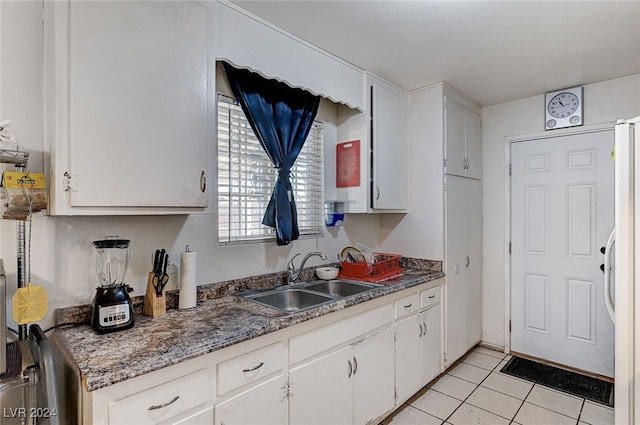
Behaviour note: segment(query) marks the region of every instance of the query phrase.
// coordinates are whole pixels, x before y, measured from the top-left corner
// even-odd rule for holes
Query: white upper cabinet
[[[345,202],[345,213],[368,213],[407,212],[408,206],[408,96],[406,92],[368,73],[365,79],[365,91],[368,95],[365,113],[343,109],[339,112],[338,138],[339,143],[360,140],[359,168],[360,172],[359,184],[348,187],[337,187],[337,199]]]
[[[51,213],[55,215],[134,214],[182,213],[201,210],[209,204],[206,180],[209,171],[209,155],[214,139],[212,114],[214,65],[212,25],[215,9],[195,1],[141,2],[45,2],[45,27],[46,147],[50,154]]]
[[[406,96],[382,83],[373,81],[371,85],[371,100],[372,122],[371,149],[373,158],[372,179],[372,208],[377,209],[406,210],[408,206],[408,145],[407,141],[408,119],[408,106]]]
[[[445,170],[447,174],[476,178],[481,178],[482,157],[481,152],[481,141],[482,135],[480,114],[470,105],[466,105],[451,95],[444,95],[445,142]]]

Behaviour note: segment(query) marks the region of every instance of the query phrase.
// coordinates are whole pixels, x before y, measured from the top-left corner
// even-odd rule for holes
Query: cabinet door
[[[423,357],[422,354],[423,332],[422,314],[416,314],[396,323],[396,390],[397,404],[404,402],[421,389],[423,385],[422,372]]]
[[[68,6],[68,41],[56,39],[56,43],[68,43],[63,50],[57,48],[56,55],[64,50],[68,55],[68,82],[64,81],[64,73],[59,72],[57,84],[67,89],[68,105],[58,104],[56,114],[68,127],[68,138],[57,137],[55,151],[57,156],[56,178],[61,179],[65,171],[70,178],[68,201],[71,207],[91,208],[122,207],[206,207],[208,202],[202,178],[208,167],[208,148],[211,139],[208,135],[208,91],[209,19],[207,6],[197,2],[71,2]]]
[[[351,378],[353,385],[353,424],[366,424],[392,410],[394,406],[394,328],[390,326],[385,329],[373,335],[354,345],[353,356],[354,372]]]
[[[445,366],[449,366],[480,340],[481,334],[481,287],[480,283],[482,262],[481,257],[482,239],[481,228],[482,224],[481,205],[481,181],[476,179],[447,175],[446,180],[446,236],[447,240],[446,259],[446,300],[446,362]]]
[[[318,359],[291,370],[289,375],[290,383],[290,414],[289,423],[299,425],[305,424],[314,425],[322,425],[347,424],[352,422],[352,386],[350,377],[353,373],[353,363],[349,367],[352,357],[352,347],[348,346]]]
[[[215,425],[253,425],[257,424],[272,425],[279,425],[287,423],[287,413],[286,380],[285,376],[279,376],[250,389],[220,404],[215,407]]]
[[[210,425],[214,422],[214,417],[213,408],[209,408],[202,412],[193,415],[174,423],[174,425]]]
[[[480,115],[472,111],[467,109],[465,116],[465,155],[467,159],[467,165],[466,176],[473,178],[480,179],[482,174],[482,132]]]
[[[441,305],[435,305],[421,314],[426,332],[423,336],[422,341],[423,381],[423,385],[428,384],[433,379],[440,374],[441,370],[442,345],[441,320]]]
[[[445,153],[446,167],[445,171],[447,174],[463,176],[466,174],[466,165],[465,136],[466,138],[465,122],[466,108],[449,96],[445,96]]]
[[[467,178],[447,175],[446,180],[446,281],[445,285],[446,295],[446,364],[447,368],[467,351],[468,297],[466,272],[467,256],[467,224],[468,204],[465,186]],[[480,300],[471,300],[479,304]]]
[[[372,208],[377,209],[389,209],[402,210],[407,209],[408,205],[408,109],[407,100],[381,84],[372,83],[372,146],[373,164],[372,177],[373,181],[372,194]]]

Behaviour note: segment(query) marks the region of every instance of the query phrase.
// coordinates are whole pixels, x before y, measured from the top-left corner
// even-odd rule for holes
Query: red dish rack
[[[403,270],[400,264],[401,255],[381,253],[374,253],[375,263],[353,263],[342,261],[341,264],[342,268],[338,276],[340,278],[364,281],[374,283],[378,283],[401,274]]]

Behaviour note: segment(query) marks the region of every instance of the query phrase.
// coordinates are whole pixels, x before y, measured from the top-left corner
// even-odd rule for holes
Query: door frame
[[[571,128],[509,136],[504,136],[504,170],[505,192],[504,191],[505,202],[503,254],[504,262],[504,309],[505,313],[504,318],[504,352],[508,354],[511,352],[511,335],[510,326],[512,313],[511,308],[511,255],[509,252],[509,245],[511,241],[511,175],[510,171],[511,155],[511,144],[514,143],[576,135],[594,133],[614,130],[616,122],[612,121],[591,125]]]

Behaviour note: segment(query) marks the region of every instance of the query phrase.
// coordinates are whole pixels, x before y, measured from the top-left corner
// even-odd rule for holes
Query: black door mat
[[[608,406],[613,407],[614,401],[614,384],[606,381],[572,372],[555,367],[519,357],[513,356],[501,370],[501,372],[545,386],[596,402]]]

